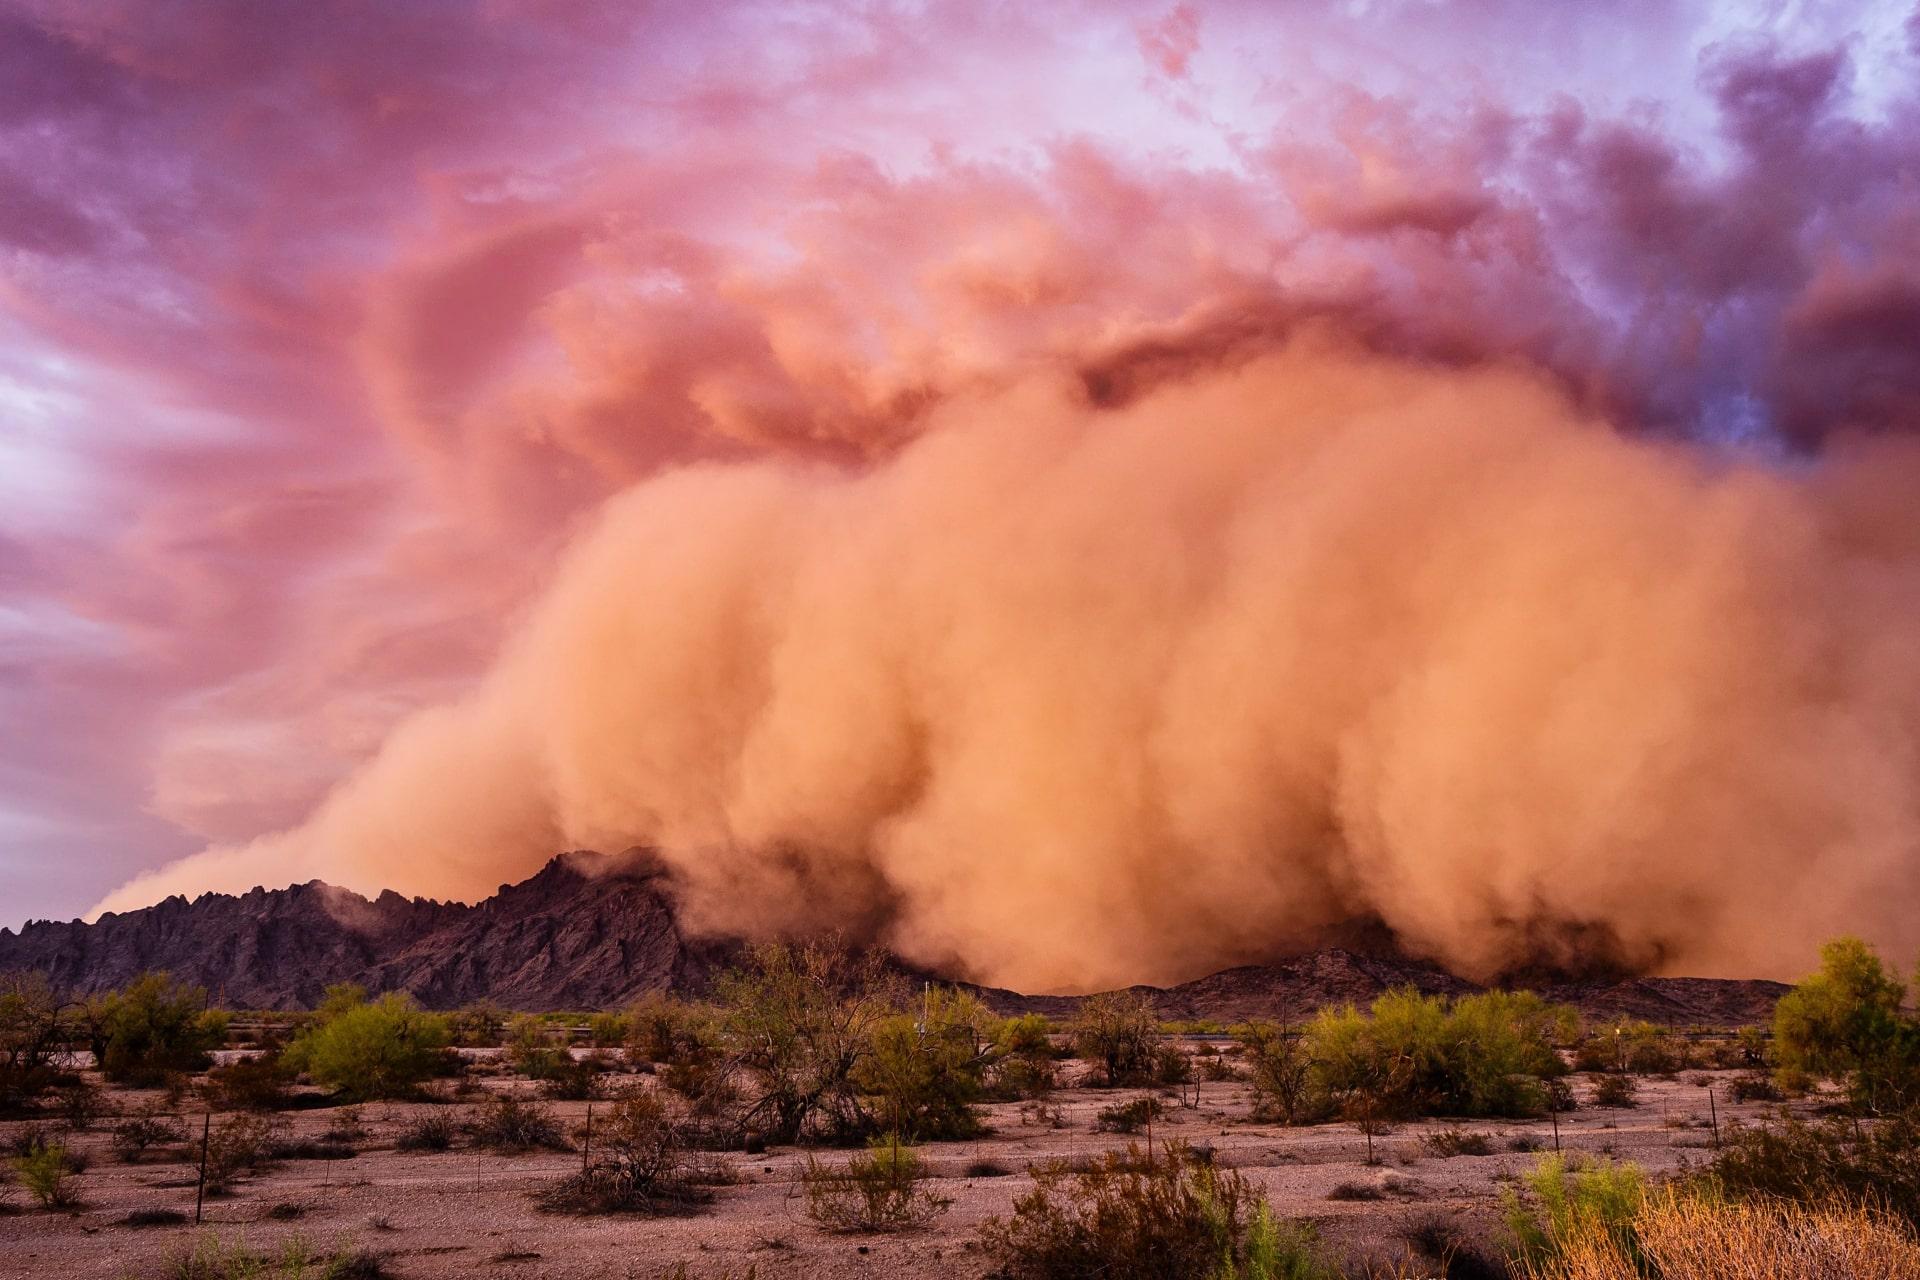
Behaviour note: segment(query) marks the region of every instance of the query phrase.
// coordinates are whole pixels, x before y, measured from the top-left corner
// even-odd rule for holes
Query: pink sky
[[[1624,430],[1760,454],[1789,469],[1842,433],[1920,427],[1920,20],[1888,3],[1540,5],[1537,0],[1001,5],[962,0],[796,6],[513,0],[410,4],[0,0],[0,924],[78,914],[137,872],[295,824],[408,713],[466,691],[550,570],[558,547],[614,493],[677,465],[774,455],[860,469],[918,436],[941,403],[1043,366],[1074,370],[1097,403],[1270,344],[1304,317],[1322,317],[1379,349],[1451,366],[1502,360],[1539,368]]]

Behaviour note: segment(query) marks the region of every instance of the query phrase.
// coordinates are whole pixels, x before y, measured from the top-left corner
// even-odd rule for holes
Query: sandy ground
[[[0,1277],[110,1278],[163,1276],[166,1262],[205,1232],[269,1249],[295,1235],[323,1248],[365,1246],[386,1253],[392,1274],[412,1280],[480,1276],[516,1280],[671,1276],[682,1263],[686,1278],[981,1276],[988,1267],[973,1241],[984,1217],[1008,1212],[1015,1197],[1031,1187],[1028,1162],[1126,1146],[1129,1138],[1094,1131],[1095,1111],[1141,1091],[1071,1089],[1055,1093],[1067,1124],[1057,1129],[1023,1124],[1018,1103],[987,1107],[989,1137],[923,1148],[952,1207],[929,1228],[898,1236],[828,1235],[808,1223],[798,1182],[805,1154],[778,1147],[761,1156],[729,1156],[743,1180],[717,1191],[714,1205],[692,1217],[560,1217],[536,1211],[529,1193],[542,1181],[578,1168],[578,1154],[487,1155],[462,1147],[435,1155],[395,1151],[392,1138],[417,1103],[363,1107],[367,1135],[350,1161],[291,1161],[241,1182],[231,1195],[207,1201],[204,1226],[130,1227],[124,1220],[133,1209],[194,1208],[193,1168],[184,1162],[122,1164],[110,1152],[107,1121],[75,1141],[93,1160],[80,1182],[86,1206],[73,1214],[28,1211],[17,1194],[0,1222]],[[1242,1084],[1201,1084],[1197,1108],[1172,1108],[1153,1136],[1212,1145],[1220,1160],[1257,1181],[1280,1216],[1309,1219],[1351,1257],[1406,1258],[1408,1226],[1440,1215],[1482,1239],[1497,1228],[1500,1187],[1538,1159],[1517,1146],[1554,1144],[1548,1122],[1466,1122],[1459,1127],[1492,1136],[1494,1155],[1436,1158],[1421,1141],[1443,1122],[1409,1123],[1374,1141],[1383,1164],[1367,1167],[1365,1137],[1347,1123],[1296,1129],[1248,1122],[1251,1098]],[[1560,1121],[1560,1143],[1568,1151],[1618,1155],[1661,1174],[1698,1166],[1711,1156],[1707,1082],[1712,1082],[1721,1124],[1759,1117],[1768,1107],[1727,1102],[1728,1072],[1687,1072],[1672,1080],[1642,1079],[1638,1106],[1620,1111],[1589,1108],[1590,1079],[1574,1078],[1581,1109]],[[318,1137],[331,1123],[331,1110],[286,1114],[293,1137]],[[1379,1200],[1328,1200],[1328,1192],[1343,1182],[1379,1187]],[[967,1165],[991,1159],[1016,1172],[1005,1177],[967,1177]],[[585,1103],[556,1103],[570,1128],[584,1118]],[[276,1206],[299,1206],[297,1220],[268,1218]],[[0,1124],[0,1139],[22,1126]]]

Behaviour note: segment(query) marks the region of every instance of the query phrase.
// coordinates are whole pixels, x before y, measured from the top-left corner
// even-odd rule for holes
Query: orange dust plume
[[[1760,466],[1684,444],[1627,437],[1571,405],[1545,378],[1499,368],[1447,369],[1371,355],[1309,331],[1276,351],[1187,370],[1119,405],[1051,372],[941,404],[919,439],[859,471],[769,461],[684,467],[609,501],[472,696],[413,717],[298,830],[201,854],[128,884],[101,906],[121,910],[172,892],[320,877],[357,887],[473,898],[567,847],[656,846],[676,871],[696,927],[758,936],[852,923],[915,960],[1028,991],[1174,980],[1289,950],[1348,920],[1378,920],[1409,949],[1477,977],[1599,948],[1628,965],[1730,975],[1795,971],[1819,938],[1850,929],[1906,952],[1919,945],[1920,518],[1909,493],[1917,446],[1894,438],[1836,442],[1814,461]]]

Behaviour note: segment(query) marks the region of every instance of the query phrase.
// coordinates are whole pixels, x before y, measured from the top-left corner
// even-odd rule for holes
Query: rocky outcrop
[[[690,942],[681,932],[662,868],[642,851],[611,857],[579,852],[555,857],[535,876],[472,906],[383,893],[373,899],[317,881],[278,890],[255,889],[244,895],[205,894],[191,901],[177,895],[146,909],[104,915],[94,922],[31,922],[17,934],[0,928],[0,968],[44,971],[62,988],[77,994],[114,989],[145,970],[162,969],[207,988],[217,1001],[230,1007],[272,1009],[310,1008],[332,983],[357,982],[373,991],[405,990],[433,1008],[451,1008],[483,998],[526,1010],[613,1007],[649,990],[698,990],[727,951],[722,944]]]
[[[383,893],[373,899],[317,881],[280,890],[170,898],[152,907],[84,922],[31,922],[17,934],[0,928],[0,970],[36,969],[76,995],[116,988],[145,970],[162,969],[206,987],[217,1002],[242,1009],[310,1008],[332,983],[357,982],[373,991],[408,990],[430,1008],[454,1008],[480,999],[523,1010],[616,1008],[651,990],[698,995],[733,954],[733,944],[689,937],[681,929],[667,873],[651,854],[636,850],[612,857],[583,852],[559,855],[532,877],[472,906]],[[1458,995],[1483,989],[1377,940],[1224,971],[1168,988],[1139,987],[1166,1019],[1232,1023],[1259,1017],[1294,1022],[1324,1007],[1367,1003],[1390,989],[1410,987],[1427,994]],[[1578,1006],[1595,1022],[1629,1018],[1671,1025],[1740,1026],[1767,1022],[1784,986],[1772,982],[1643,977],[1547,985],[1542,994]],[[990,1008],[1070,1016],[1079,999],[975,987]],[[903,969],[916,979],[938,976]]]

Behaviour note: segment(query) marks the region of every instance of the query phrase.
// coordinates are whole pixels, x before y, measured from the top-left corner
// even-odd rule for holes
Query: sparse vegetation
[[[1096,1114],[1095,1126],[1097,1130],[1126,1134],[1137,1133],[1153,1119],[1158,1118],[1162,1109],[1158,1099],[1151,1096],[1143,1096],[1135,1099],[1110,1105],[1099,1110]]]
[[[46,1145],[12,1159],[11,1164],[21,1186],[40,1207],[47,1210],[63,1210],[77,1207],[80,1200],[73,1167],[66,1148],[59,1145]]]
[[[1910,1115],[1865,1123],[1843,1116],[1810,1121],[1784,1113],[1771,1124],[1733,1127],[1712,1165],[1712,1173],[1722,1188],[1735,1195],[1814,1203],[1871,1203],[1920,1228],[1920,1121]]]
[[[1434,1156],[1441,1158],[1464,1156],[1485,1156],[1493,1153],[1493,1142],[1489,1134],[1468,1131],[1449,1126],[1425,1135],[1422,1141],[1423,1147]]]
[[[803,1178],[808,1218],[825,1231],[845,1233],[875,1233],[908,1230],[922,1226],[950,1206],[951,1201],[931,1191],[926,1167],[913,1147],[894,1139],[875,1139],[867,1151],[855,1154],[841,1165],[810,1158]]]
[[[1096,1080],[1109,1087],[1144,1084],[1153,1082],[1163,1036],[1153,1006],[1145,996],[1131,991],[1094,995],[1083,1001],[1071,1025],[1071,1039],[1078,1054],[1094,1065]]]
[[[413,1152],[443,1152],[452,1147],[458,1128],[453,1116],[443,1109],[433,1108],[415,1112],[406,1119],[395,1139],[397,1150]]]
[[[539,1204],[550,1211],[583,1213],[656,1212],[685,1209],[707,1198],[681,1133],[656,1096],[642,1089],[622,1098],[593,1130],[590,1165],[582,1171],[553,1183],[540,1194]]]
[[[389,1274],[383,1256],[372,1251],[343,1249],[322,1250],[300,1236],[290,1237],[270,1252],[257,1250],[240,1241],[227,1242],[210,1233],[170,1254],[159,1276],[161,1280],[301,1280],[384,1280]]]
[[[188,1137],[185,1125],[180,1119],[165,1112],[163,1102],[155,1100],[133,1110],[116,1124],[112,1133],[111,1146],[128,1163],[138,1161],[153,1149],[186,1142]]]
[[[517,1152],[538,1149],[567,1150],[571,1147],[551,1109],[541,1104],[526,1102],[508,1095],[501,1095],[478,1108],[466,1127],[475,1145],[502,1153]]]
[[[1035,1189],[1017,1199],[1010,1219],[990,1219],[982,1229],[982,1240],[1001,1280],[1160,1280],[1171,1277],[1225,1280],[1337,1280],[1338,1272],[1323,1254],[1309,1229],[1275,1221],[1254,1186],[1241,1175],[1195,1159],[1179,1144],[1169,1144],[1162,1158],[1148,1162],[1138,1149],[1108,1153],[1078,1173],[1059,1163],[1035,1167]]]
[[[1637,1105],[1638,1087],[1630,1075],[1601,1075],[1595,1079],[1590,1101],[1594,1107],[1613,1109],[1625,1109]]]
[[[11,1109],[51,1087],[60,1075],[55,1062],[72,1034],[68,1008],[57,996],[48,980],[41,973],[0,973],[0,1110]]]

